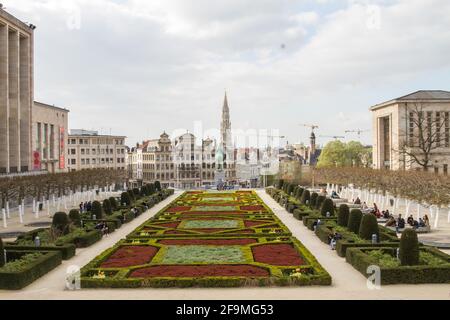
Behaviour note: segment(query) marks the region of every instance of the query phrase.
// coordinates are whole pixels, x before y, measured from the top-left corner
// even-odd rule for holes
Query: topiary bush
[[[291,183],[291,184],[288,185],[287,192],[288,195],[291,196],[294,190],[295,186],[295,185]]]
[[[125,204],[126,206],[130,206],[132,202],[131,197],[129,193],[130,192],[123,192],[121,195],[121,204]]]
[[[315,205],[316,206],[311,206],[312,209],[320,210],[324,201],[325,201],[326,197],[321,195],[318,195]]]
[[[301,204],[306,204],[310,202],[311,195],[310,197],[310,191],[308,190],[304,190],[303,192],[300,200]]]
[[[402,234],[400,241],[399,256],[400,261],[402,266],[414,266],[419,264],[419,243],[416,231],[413,229],[405,229]]]
[[[160,181],[155,181],[155,187],[157,191],[161,191],[162,190]]]
[[[337,222],[339,226],[346,227],[348,226],[348,223],[350,212],[348,205],[344,204],[340,206],[338,210]]]
[[[109,199],[105,199],[103,202],[103,209],[106,215],[111,215],[113,211],[112,208],[111,203]]]
[[[116,200],[116,198],[112,197],[110,197],[109,200],[113,211],[116,211],[118,208],[118,204]]]
[[[6,262],[6,260],[4,248],[3,242],[1,238],[0,239],[0,268],[4,266]]]
[[[82,226],[81,225],[81,217],[80,213],[78,209],[71,209],[69,213],[69,219],[72,224],[78,227]]]
[[[135,198],[139,198],[140,196],[140,189],[138,188],[133,188],[132,192],[133,192]]]
[[[101,203],[98,201],[94,201],[92,204],[92,208],[91,212],[92,216],[96,215],[96,219],[102,219],[103,215],[103,209]]]
[[[322,216],[327,216],[327,213],[331,214],[330,215],[330,216],[334,216],[335,212],[334,204],[332,200],[333,199],[326,199],[324,200],[321,206],[321,212]]]
[[[282,189],[284,184],[284,180],[282,179],[280,179],[277,184],[277,189],[281,189],[280,190]]]
[[[359,230],[359,237],[366,240],[371,240],[373,234],[377,234],[377,239],[379,239],[379,231],[377,219],[374,214],[367,214],[362,217],[362,218]]]
[[[133,191],[134,190],[129,190],[127,191],[131,199],[132,202],[133,200],[133,203],[136,199],[135,195]]]
[[[156,188],[154,184],[152,183],[151,182],[148,186],[150,193],[149,195],[153,195],[156,191]]]
[[[359,229],[361,224],[361,220],[363,215],[361,211],[362,210],[356,209],[351,210],[351,211],[349,216],[347,228],[352,232],[356,234],[358,234],[359,233]]]
[[[320,196],[315,192],[314,191],[311,195],[310,200],[310,207],[314,208],[316,206],[317,200],[317,198]]]
[[[301,187],[299,187],[296,192],[295,197],[296,199],[300,200],[303,193],[305,189]]]
[[[64,235],[68,234],[70,230],[69,229],[69,218],[65,212],[56,212],[53,217],[52,222],[52,228],[57,231]]]

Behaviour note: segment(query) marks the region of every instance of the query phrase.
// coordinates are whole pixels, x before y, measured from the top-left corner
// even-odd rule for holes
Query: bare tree
[[[408,125],[407,132],[405,132],[405,138],[398,152],[405,156],[405,161],[411,165],[415,164],[427,171],[432,164],[432,154],[438,149],[442,148],[444,143],[447,148],[449,145],[449,131],[448,124],[449,122],[448,113],[444,112],[436,112],[424,110],[424,106],[419,103],[415,103],[412,107],[407,109]],[[442,131],[445,127],[445,132]]]

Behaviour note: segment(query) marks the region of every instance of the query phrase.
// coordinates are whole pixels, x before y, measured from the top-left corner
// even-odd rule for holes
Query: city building
[[[379,169],[404,170],[414,169],[419,170],[425,169],[440,173],[447,174],[450,161],[450,92],[433,90],[431,91],[420,91],[376,105],[371,108],[373,123],[373,167]],[[422,165],[427,162],[426,166]]]
[[[126,161],[126,155],[125,136],[103,135],[99,135],[97,131],[80,130],[71,130],[68,139],[67,166],[69,171],[76,171],[84,169],[103,168],[119,170],[125,170],[127,166]]]
[[[127,158],[127,164],[129,172],[129,177],[133,184],[137,186],[147,183],[152,183],[159,180],[163,187],[174,187],[182,189],[187,189],[198,188],[212,185],[214,182],[215,158],[215,144],[213,140],[209,139],[202,140],[201,144],[197,144],[197,139],[193,134],[187,133],[180,136],[171,141],[169,135],[164,132],[159,139],[148,140],[129,150]]]
[[[314,132],[312,132],[310,138],[310,143],[309,145],[301,144],[294,144],[293,147],[294,153],[298,156],[300,161],[302,165],[311,166],[316,166],[318,162],[318,160],[322,151],[316,144],[316,137]]]
[[[34,101],[32,116],[32,170],[35,171],[43,170],[52,173],[67,172],[66,158],[67,154],[68,124],[68,118],[69,110]]]
[[[32,166],[31,151],[32,106],[34,101],[33,58],[33,42],[34,26],[26,24],[5,11],[0,6],[0,174],[10,174],[28,172]]]
[[[263,165],[262,160],[262,153],[260,149],[254,148],[240,148],[236,150],[236,177],[240,184],[246,186],[250,187],[255,188],[259,185],[260,181],[261,173]]]

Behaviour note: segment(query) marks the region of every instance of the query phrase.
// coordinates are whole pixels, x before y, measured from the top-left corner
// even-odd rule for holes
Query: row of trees
[[[353,141],[347,143],[337,140],[328,143],[323,149],[319,158],[317,166],[320,167],[343,167],[347,166],[350,167],[370,167],[372,164],[372,148],[364,146],[359,142]]]
[[[69,194],[79,192],[90,190],[97,188],[103,188],[114,185],[121,185],[127,181],[127,177],[125,171],[102,169],[90,169],[65,173],[49,174],[33,176],[13,177],[4,177],[0,178],[0,208],[5,208],[7,204],[12,201],[17,202],[17,204],[21,204],[23,200],[28,198],[48,200],[53,196],[60,198]]]
[[[422,171],[400,171],[378,170],[366,168],[347,167],[339,168],[328,167],[315,169],[314,174],[317,183],[330,183],[343,186],[347,186],[353,184],[354,188],[368,190],[385,195],[388,193],[397,198],[409,199],[418,203],[440,207],[450,206],[450,179],[448,176],[438,175]]]

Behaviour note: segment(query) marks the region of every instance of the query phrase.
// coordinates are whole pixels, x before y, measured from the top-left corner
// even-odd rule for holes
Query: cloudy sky
[[[37,25],[35,36],[35,100],[71,109],[70,128],[96,129],[100,132],[127,135],[130,146],[146,138],[155,138],[165,129],[169,134],[177,130],[194,130],[194,123],[201,120],[204,132],[219,126],[224,90],[228,92],[233,127],[241,130],[278,129],[290,142],[307,141],[310,130],[299,125],[303,123],[319,125],[318,136],[345,135],[344,130],[371,129],[370,113],[367,109],[372,105],[422,89],[450,90],[450,1],[445,0],[121,0],[0,0],[8,11],[22,20]],[[362,135],[363,142],[372,143],[369,132]],[[357,139],[357,135],[347,135],[348,139]],[[324,143],[329,139],[323,138],[318,141]]]

